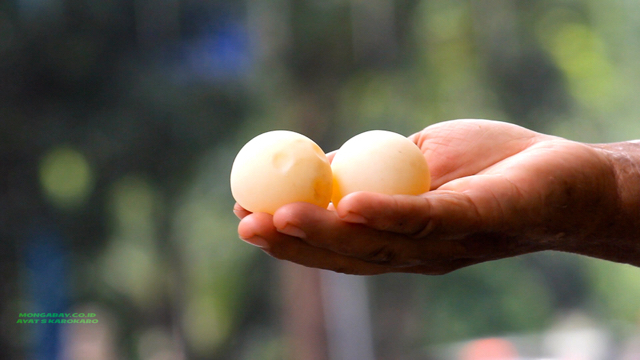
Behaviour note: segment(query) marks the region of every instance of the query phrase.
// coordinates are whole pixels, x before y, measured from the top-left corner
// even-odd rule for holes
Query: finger
[[[242,220],[239,227],[239,235],[245,241],[258,246],[267,253],[277,259],[290,261],[304,266],[329,270],[341,273],[360,275],[370,275],[394,272],[416,273],[434,275],[445,274],[460,268],[484,261],[483,259],[461,258],[443,260],[439,259],[413,266],[394,266],[374,263],[336,253],[330,250],[313,246],[299,238],[278,232],[272,223],[273,217],[265,213],[254,213]]]
[[[335,253],[327,249],[314,247],[298,238],[279,233],[270,238],[270,247],[263,249],[267,253],[277,259],[290,261],[303,266],[329,270],[340,273],[356,275],[372,275],[393,272],[397,272],[397,269],[387,265],[377,264]]]
[[[402,269],[403,272],[430,275],[443,275],[468,266],[477,264],[483,262],[483,260],[464,258],[447,261],[441,262],[433,262],[426,265],[421,265]]]
[[[425,264],[406,267],[397,267],[372,263],[332,252],[326,249],[314,247],[297,238],[288,236],[284,234],[280,234],[278,239],[273,238],[271,246],[262,250],[275,258],[292,262],[303,266],[328,270],[340,273],[355,275],[373,275],[387,273],[412,273],[430,275],[442,275],[464,267],[482,262],[484,260],[462,258],[446,261],[435,261]]]
[[[269,246],[266,236],[269,236],[275,233],[275,229],[273,227],[273,216],[266,213],[256,212],[258,213],[251,213],[243,218],[238,225],[238,236],[244,241],[248,243],[261,248],[265,248]]]
[[[350,194],[341,200],[337,208],[337,216],[348,222],[365,224],[375,229],[402,234],[418,238],[428,236],[431,240],[457,238],[464,235],[482,232],[493,232],[517,228],[535,216],[535,210],[527,207],[523,189],[517,186],[505,176],[499,175],[479,175],[458,179],[443,185],[440,189],[431,191],[419,196],[401,195],[387,195],[361,192]]]
[[[238,232],[241,239],[253,245],[257,246],[270,255],[278,259],[290,261],[305,266],[330,270],[342,273],[365,275],[385,273],[394,271],[392,267],[371,263],[332,252],[326,249],[314,247],[298,238],[277,231],[273,224],[271,215],[264,213],[255,213],[242,219],[238,228]]]
[[[305,203],[296,203],[282,207],[273,216],[274,225],[279,232],[300,238],[312,246],[329,250],[338,254],[356,258],[368,262],[393,266],[412,266],[432,260],[442,260],[458,258],[468,256],[466,250],[459,242],[450,240],[444,241],[435,241],[419,240],[395,233],[378,230],[368,226],[346,222],[341,220],[336,213]]]
[[[251,212],[245,209],[237,203],[235,203],[234,206],[233,211],[236,216],[240,219],[242,219],[248,215],[252,213]]]
[[[446,240],[468,232],[482,231],[483,224],[473,199],[463,193],[451,191],[435,190],[420,196],[402,195],[391,195],[363,192],[349,194],[341,200],[337,208],[337,214],[339,218],[347,222],[362,224],[377,230],[395,233],[417,238],[429,237],[433,240],[437,239]]]

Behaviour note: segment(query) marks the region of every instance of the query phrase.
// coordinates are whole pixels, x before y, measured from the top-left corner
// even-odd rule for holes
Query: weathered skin
[[[477,263],[545,250],[563,251],[640,266],[640,143],[586,144],[534,132],[511,124],[485,120],[454,120],[433,125],[409,137],[420,147],[430,166],[432,178],[431,192],[417,196],[393,196],[370,193],[355,193],[343,198],[337,209],[325,209],[310,204],[296,203],[283,206],[273,216],[263,213],[250,213],[236,205],[234,211],[241,220],[238,229],[240,238],[259,247],[272,256],[304,265],[346,273],[367,275],[394,272],[442,274]]]

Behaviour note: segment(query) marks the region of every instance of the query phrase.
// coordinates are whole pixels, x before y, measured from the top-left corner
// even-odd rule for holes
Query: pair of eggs
[[[295,132],[283,130],[275,130],[258,135],[247,143],[238,153],[232,166],[230,181],[232,194],[237,203],[251,212],[264,212],[272,214],[283,205],[295,202],[307,202],[325,208],[332,202],[336,206],[345,195],[359,191],[367,191],[392,195],[397,194],[418,195],[428,191],[430,187],[430,176],[428,166],[422,152],[411,140],[397,133],[381,130],[368,131],[355,136],[343,144],[336,153],[331,163],[322,149],[308,137]]]

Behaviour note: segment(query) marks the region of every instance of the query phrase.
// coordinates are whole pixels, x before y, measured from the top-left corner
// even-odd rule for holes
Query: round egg
[[[281,206],[295,202],[306,202],[326,208],[329,204],[332,192],[332,170],[326,155],[318,145],[307,137],[295,132],[284,130],[274,130],[257,136],[244,145],[237,155],[232,166],[230,181],[232,194],[237,203],[251,212],[264,212],[272,214]]]
[[[427,192],[430,188],[430,175],[428,166],[423,154],[416,144],[404,136],[393,132],[381,130],[372,130],[357,135],[345,142],[336,153],[331,164],[334,179],[332,201],[336,206],[342,198],[348,194],[359,191],[366,191],[394,195],[398,194],[417,195]]]

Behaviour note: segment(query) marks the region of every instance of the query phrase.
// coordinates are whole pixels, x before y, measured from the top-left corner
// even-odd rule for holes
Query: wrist
[[[612,209],[605,209],[599,214],[598,227],[585,241],[588,246],[585,254],[596,257],[640,266],[640,141],[623,142],[606,144],[593,144],[589,145],[605,158],[612,176],[614,189],[608,189],[601,196],[606,197],[614,197],[614,199],[602,199],[603,203],[611,204]]]

